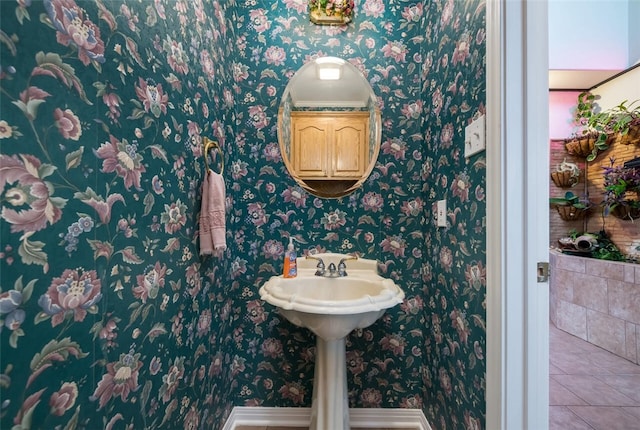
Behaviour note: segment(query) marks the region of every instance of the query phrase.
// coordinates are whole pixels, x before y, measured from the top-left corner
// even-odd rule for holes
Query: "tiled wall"
[[[567,255],[552,251],[550,255],[551,276],[550,283],[550,319],[558,328],[640,365],[640,266],[636,264],[606,261]]]

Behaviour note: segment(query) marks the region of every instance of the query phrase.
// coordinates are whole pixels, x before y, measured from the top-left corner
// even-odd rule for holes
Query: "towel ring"
[[[220,154],[220,170],[219,174],[223,175],[224,167],[224,159],[222,151],[218,143],[206,137],[203,138],[204,144],[204,160],[207,173],[211,173],[212,169],[209,166],[208,159],[209,151],[212,149],[216,149]]]

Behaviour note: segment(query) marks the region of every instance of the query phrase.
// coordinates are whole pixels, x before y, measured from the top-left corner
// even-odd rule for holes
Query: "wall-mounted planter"
[[[613,208],[613,209],[610,213],[618,219],[632,221],[636,219],[640,218],[640,207],[626,204],[619,204]]]
[[[580,157],[585,158],[593,152],[594,146],[598,136],[595,134],[588,134],[586,135],[580,136],[568,139],[565,140],[565,147],[568,152],[573,155]]]
[[[637,121],[629,125],[628,133],[624,134],[620,134],[618,138],[620,143],[624,145],[636,144],[640,144],[640,121]]]
[[[555,205],[556,209],[562,220],[567,221],[573,221],[582,219],[588,211],[588,208],[578,208],[574,206],[564,205]]]
[[[551,178],[555,185],[560,188],[569,188],[574,186],[578,183],[580,176],[580,169],[576,163],[567,162],[565,158],[562,163],[559,163],[555,171],[551,172]]]

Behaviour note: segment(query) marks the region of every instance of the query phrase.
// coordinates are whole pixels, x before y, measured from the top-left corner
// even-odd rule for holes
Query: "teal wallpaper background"
[[[315,342],[311,333],[290,324],[259,299],[258,288],[268,277],[280,274],[287,236],[294,235],[302,244],[297,249],[354,253],[379,260],[381,274],[393,278],[405,290],[406,300],[369,328],[352,332],[346,343],[350,407],[421,408],[434,429],[481,429],[485,422],[485,169],[483,153],[465,161],[463,150],[464,126],[485,110],[485,1],[407,1],[357,0],[353,24],[338,28],[310,24],[305,0],[239,2],[219,0],[128,0],[124,1],[22,0],[0,2],[0,190],[1,194],[0,303],[0,428],[221,429],[233,406],[311,406]],[[378,96],[383,122],[382,146],[375,170],[361,189],[341,199],[318,199],[298,187],[284,168],[276,136],[278,103],[290,76],[308,60],[325,55],[344,57],[364,73]],[[198,220],[204,164],[202,136],[217,139],[223,148],[227,191],[227,250],[220,256],[201,258],[198,251]],[[448,204],[447,228],[435,228],[435,202],[446,197]]]

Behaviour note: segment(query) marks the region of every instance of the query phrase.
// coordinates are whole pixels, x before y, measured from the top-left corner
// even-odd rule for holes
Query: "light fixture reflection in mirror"
[[[320,197],[335,198],[344,196],[359,188],[374,168],[381,143],[381,119],[374,92],[363,74],[350,62],[334,57],[321,57],[302,66],[291,79],[282,96],[278,117],[278,139],[284,162],[289,172],[299,185],[312,194]]]

